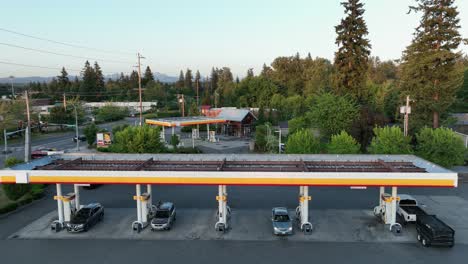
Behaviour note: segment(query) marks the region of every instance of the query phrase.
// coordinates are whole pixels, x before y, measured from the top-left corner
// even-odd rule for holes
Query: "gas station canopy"
[[[167,127],[174,127],[187,126],[196,125],[211,124],[224,123],[227,121],[223,119],[222,119],[206,117],[207,116],[194,116],[190,117],[175,117],[155,119],[147,119],[145,122],[150,125],[155,125]]]
[[[225,154],[209,154],[185,155],[159,154],[155,155],[145,154],[66,154],[52,158],[48,161],[39,161],[14,167],[10,170],[1,170],[0,175],[0,183],[56,183],[75,184],[79,183],[102,184],[163,184],[186,185],[261,185],[284,186],[382,186],[431,187],[457,187],[458,179],[458,174],[413,155],[284,155],[244,154],[229,155]]]

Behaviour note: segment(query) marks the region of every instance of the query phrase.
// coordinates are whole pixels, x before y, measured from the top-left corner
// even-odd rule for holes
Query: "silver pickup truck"
[[[415,199],[411,196],[410,195],[402,194],[398,203],[397,216],[400,219],[405,223],[412,222],[416,222],[417,218],[417,216],[422,215],[427,215],[427,213],[422,209],[420,207],[416,199]]]

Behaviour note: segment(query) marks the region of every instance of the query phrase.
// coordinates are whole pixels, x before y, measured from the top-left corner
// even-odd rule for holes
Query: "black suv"
[[[172,228],[173,224],[176,219],[176,209],[173,203],[171,202],[159,202],[157,206],[156,205],[156,210],[155,215],[151,222],[151,229],[152,231],[161,230],[169,230]]]
[[[97,203],[92,203],[83,207],[76,212],[72,217],[71,221],[66,224],[67,232],[80,232],[84,231],[84,232],[88,231],[90,227],[94,225],[98,222],[103,220],[104,214],[104,208],[101,204]]]

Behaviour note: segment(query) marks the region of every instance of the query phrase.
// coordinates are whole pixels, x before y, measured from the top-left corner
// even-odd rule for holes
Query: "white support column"
[[[379,189],[379,205],[382,206],[383,206],[384,203],[382,197],[385,192],[385,187],[382,187],[382,185]]]
[[[392,225],[396,223],[396,215],[397,207],[396,209],[397,195],[397,187],[392,187],[392,191],[391,212],[391,220],[390,224]]]
[[[226,185],[219,185],[218,188],[218,195],[216,198],[218,201],[218,221],[215,225],[215,230],[219,231],[225,232],[228,228],[228,223],[229,213],[230,213],[227,206],[227,189]]]
[[[136,186],[136,192],[137,210],[137,222],[142,223],[142,218],[141,201],[141,186],[142,185],[138,184]]]
[[[152,186],[151,184],[147,184],[147,192],[149,195],[148,204],[151,209],[152,203]]]
[[[63,225],[64,219],[64,208],[62,198],[62,188],[61,184],[56,184],[57,193],[57,197],[58,215],[58,222],[62,225]]]
[[[301,230],[306,234],[310,234],[312,231],[313,227],[311,223],[309,221],[309,213],[308,215],[309,208],[308,206],[311,199],[308,192],[309,188],[308,186],[300,186],[299,202],[299,206],[298,208],[299,212],[296,211],[296,215],[299,217]]]
[[[162,126],[161,138],[165,143],[165,126]]]
[[[393,186],[395,187],[392,187],[391,204],[390,208],[391,214],[390,223],[390,227],[389,229],[392,233],[397,234],[401,233],[402,229],[402,228],[401,224],[396,222],[397,204],[397,200],[399,199],[397,195],[397,187]]]
[[[75,208],[77,212],[81,207],[80,202],[80,186],[76,184],[74,184],[75,203]]]
[[[207,125],[207,140],[210,141],[210,136],[209,133],[210,135],[209,124],[207,124]]]
[[[175,135],[175,128],[176,127],[172,126],[172,135]]]

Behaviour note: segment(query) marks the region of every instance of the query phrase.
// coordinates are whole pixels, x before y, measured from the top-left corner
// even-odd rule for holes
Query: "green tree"
[[[255,131],[255,147],[257,151],[262,152],[266,152],[267,150],[268,137],[271,132],[271,127],[269,123],[264,123],[266,124],[257,125]]]
[[[195,101],[190,104],[189,112],[189,116],[199,116],[200,114],[199,108],[198,107]]]
[[[94,64],[94,78],[95,78],[94,82],[94,86],[92,90],[97,95],[91,99],[95,99],[96,101],[100,101],[105,97],[103,93],[104,93],[105,89],[105,85],[104,76],[100,67],[98,63],[96,61]]]
[[[183,72],[181,69],[178,80],[175,84],[175,86],[177,93],[180,93],[184,87],[185,81],[185,77]]]
[[[95,72],[88,61],[86,61],[83,69],[81,73],[82,81],[80,82],[80,86],[79,90],[80,94],[84,94],[89,95],[90,93],[94,93],[94,88],[96,84]],[[88,98],[87,96],[87,100],[94,100],[93,96],[89,96]]]
[[[350,135],[346,132],[342,130],[340,134],[332,135],[330,143],[327,146],[327,150],[329,154],[356,154],[360,153],[360,149],[361,147],[359,143]]]
[[[293,134],[298,131],[302,129],[310,128],[310,123],[307,119],[306,117],[302,116],[300,117],[296,117],[288,121],[288,132],[289,134]]]
[[[148,83],[155,80],[152,72],[150,67],[148,66],[147,66],[144,73],[142,80],[142,86],[146,87]]]
[[[409,95],[418,102],[413,105],[412,125],[418,128],[431,124],[435,128],[439,127],[439,118],[454,101],[455,95],[462,81],[462,73],[455,65],[461,54],[457,50],[462,40],[459,32],[460,26],[459,12],[453,0],[416,0],[416,6],[412,6],[410,10],[422,13],[420,24],[415,31],[413,40],[403,53],[401,69],[401,85],[404,96]]]
[[[99,131],[99,127],[97,126],[93,123],[91,123],[85,127],[83,131],[87,141],[88,145],[91,146],[96,142],[96,135]]]
[[[59,88],[60,86],[60,92],[64,92],[69,91],[69,90],[71,83],[69,79],[68,74],[64,67],[62,67],[61,73],[58,77],[57,75],[57,84]]]
[[[321,135],[327,138],[334,134],[340,133],[343,130],[348,131],[355,120],[359,118],[359,110],[354,100],[346,96],[337,96],[330,93],[325,93],[313,99],[313,102],[307,115],[310,120],[313,127],[319,128]]]
[[[411,154],[413,151],[410,143],[412,138],[404,135],[400,127],[392,126],[387,126],[382,128],[378,127],[374,128],[375,137],[373,138],[368,150],[372,154]]]
[[[320,147],[321,149],[320,141],[312,133],[310,129],[302,129],[289,136],[286,145],[286,150],[285,150],[287,154],[309,154],[320,153]]]
[[[344,7],[346,16],[339,25],[335,27],[337,35],[336,42],[338,46],[338,50],[335,54],[335,58],[334,63],[336,71],[335,76],[335,87],[340,95],[350,94],[361,103],[366,98],[365,83],[368,66],[368,59],[371,47],[370,42],[366,37],[368,34],[367,26],[363,17],[365,11],[363,3],[359,0],[348,0],[341,3]]]
[[[193,91],[193,78],[192,71],[189,69],[187,69],[185,74],[184,81],[184,88],[186,88],[188,90]]]
[[[454,133],[451,129],[445,128],[441,128],[433,129],[426,127],[416,134],[417,144],[416,151],[417,155],[421,157],[445,167],[449,168],[456,165],[463,165],[464,161],[464,155],[466,151],[463,140]]]

